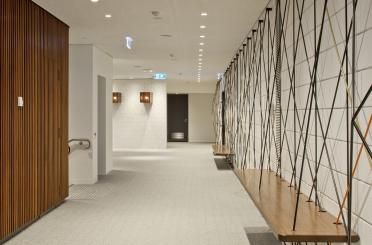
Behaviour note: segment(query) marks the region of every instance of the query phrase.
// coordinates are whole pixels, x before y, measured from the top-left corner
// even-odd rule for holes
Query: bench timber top
[[[327,212],[320,212],[313,202],[307,202],[308,197],[303,194],[300,195],[296,229],[294,232],[292,228],[293,225],[297,194],[293,187],[289,187],[289,183],[277,176],[275,173],[268,170],[263,170],[261,190],[259,188],[260,170],[257,169],[243,170],[234,169],[235,173],[261,213],[279,241],[286,242],[347,242],[347,236],[343,225],[334,225],[336,218]],[[359,242],[359,236],[353,232],[352,235],[352,242]]]
[[[233,155],[233,154],[228,147],[223,145],[213,144],[212,146],[213,150],[213,154],[216,156],[226,156]]]

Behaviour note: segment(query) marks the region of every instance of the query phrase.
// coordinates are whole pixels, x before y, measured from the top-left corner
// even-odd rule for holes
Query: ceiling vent
[[[160,12],[158,11],[151,11],[151,14],[155,17],[156,17],[160,16]]]
[[[160,16],[160,12],[158,11],[151,11],[151,13],[154,19],[157,20],[161,20],[164,19]]]
[[[169,53],[169,56],[172,61],[176,61],[176,56],[175,55],[171,53],[170,55]]]

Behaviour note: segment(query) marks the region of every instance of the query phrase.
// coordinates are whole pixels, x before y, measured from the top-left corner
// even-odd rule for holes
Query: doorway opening
[[[106,165],[106,78],[102,76],[98,76],[98,114],[97,112],[98,119],[97,134],[98,150],[98,171],[100,174],[104,174],[107,172]]]

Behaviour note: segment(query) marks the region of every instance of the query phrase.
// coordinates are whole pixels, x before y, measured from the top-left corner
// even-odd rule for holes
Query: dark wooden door
[[[168,136],[168,142],[188,142],[188,95],[186,94],[179,95],[175,94],[168,94],[167,101],[167,114]]]

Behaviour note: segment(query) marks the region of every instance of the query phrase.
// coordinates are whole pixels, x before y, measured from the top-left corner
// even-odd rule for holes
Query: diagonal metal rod
[[[320,29],[319,40],[317,43],[316,53],[312,75],[312,80],[310,86],[310,87],[314,86],[315,79],[313,78],[316,76],[319,58],[320,47],[322,39],[323,29],[324,25],[324,21],[328,0],[325,0],[323,10],[322,19],[322,23]],[[296,228],[296,225],[298,210],[300,193],[302,180],[304,164],[304,159],[303,157],[301,165],[300,174],[299,185],[297,193],[296,205],[294,219],[293,226],[293,230],[297,229]],[[308,133],[310,121],[311,111],[310,111],[308,115],[307,129],[306,130],[305,143],[307,143],[308,137]],[[313,98],[313,96],[311,96],[310,103],[310,109],[312,104]],[[303,155],[305,155],[305,147],[306,149],[305,145],[304,148]]]

